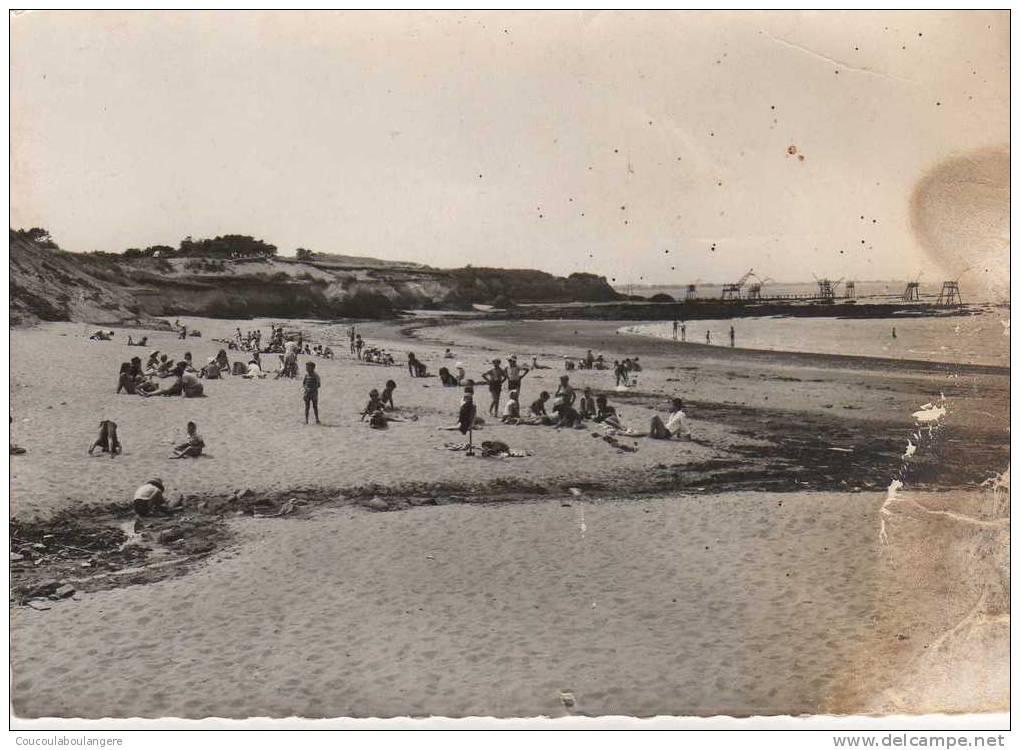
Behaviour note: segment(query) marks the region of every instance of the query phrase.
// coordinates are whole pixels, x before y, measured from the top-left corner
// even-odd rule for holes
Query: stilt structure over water
[[[856,299],[855,288],[855,280],[847,280],[844,285],[844,299]]]
[[[902,298],[906,302],[914,302],[919,301],[919,281],[910,281],[906,286]]]
[[[936,304],[939,306],[954,306],[962,304],[962,299],[959,288],[958,281],[944,281]]]

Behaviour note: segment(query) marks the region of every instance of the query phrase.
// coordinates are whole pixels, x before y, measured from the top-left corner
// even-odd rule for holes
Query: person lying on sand
[[[202,454],[205,444],[203,439],[197,432],[197,427],[194,422],[188,421],[186,428],[187,434],[184,442],[178,445],[173,448],[173,455],[170,456],[171,459],[178,459],[188,457],[197,457]]]
[[[134,494],[133,501],[133,505],[136,515],[144,517],[162,508],[164,504],[164,495],[165,489],[161,479],[157,478],[150,480],[138,487]]]
[[[90,340],[99,341],[109,341],[114,335],[114,330],[105,331],[101,330],[97,330],[92,333],[89,337]]]
[[[542,365],[537,362],[537,357],[533,357],[531,370],[553,369],[549,366]]]
[[[184,362],[176,364],[173,372],[174,380],[170,386],[152,392],[138,391],[141,396],[182,396],[191,398],[204,396],[204,387],[194,372],[186,372]]]
[[[117,424],[109,420],[102,420],[99,424],[99,432],[97,438],[90,446],[87,453],[91,456],[97,447],[104,453],[109,453],[111,459],[123,451],[118,438],[117,429]]]
[[[147,336],[141,337],[137,342],[133,341],[132,337],[129,333],[127,344],[129,346],[139,346],[143,347],[147,345]]]
[[[683,407],[683,399],[673,398],[671,405],[671,413],[665,422],[657,415],[652,417],[648,437],[655,439],[661,439],[666,440],[674,438],[683,439],[681,438],[691,439],[691,433]]]

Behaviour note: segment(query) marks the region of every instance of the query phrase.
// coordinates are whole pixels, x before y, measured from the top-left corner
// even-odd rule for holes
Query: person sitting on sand
[[[231,370],[227,353],[224,349],[220,349],[215,358],[215,361],[221,371],[229,375]]]
[[[180,372],[182,388],[182,396],[189,398],[204,397],[204,387],[197,374],[194,370],[187,370],[186,368]]]
[[[132,336],[129,333],[127,344],[129,346],[141,346],[143,347],[147,345],[147,336],[141,337],[137,342],[133,340]]]
[[[325,346],[322,350],[322,355],[324,358],[331,359],[335,357],[333,351],[330,346]]]
[[[242,375],[243,378],[250,379],[260,379],[265,378],[267,374],[261,369],[260,363],[256,358],[252,358],[247,365],[247,372]]]
[[[185,352],[183,361],[185,365],[185,370],[192,372],[196,372],[194,366],[191,352]]]
[[[463,435],[467,433],[485,423],[477,417],[477,411],[473,399],[473,393],[465,390],[458,412],[457,422],[455,425],[438,427],[439,430],[460,431]]]
[[[557,423],[552,417],[548,415],[545,404],[549,401],[550,395],[547,391],[542,391],[537,399],[530,404],[529,411],[529,415],[528,424],[544,425],[549,426]]]
[[[199,374],[199,378],[212,379],[220,379],[222,370],[215,356],[210,358],[205,366],[204,365]]]
[[[133,501],[133,506],[137,515],[144,517],[162,508],[164,504],[164,496],[165,488],[160,478],[154,478],[138,487],[134,494]]]
[[[306,373],[302,382],[304,403],[305,421],[308,425],[309,407],[311,406],[313,411],[316,424],[321,424],[319,420],[318,403],[318,393],[321,386],[321,379],[316,370],[316,366],[314,362],[306,362]]]
[[[119,441],[117,431],[117,424],[109,420],[102,420],[99,424],[99,432],[97,438],[90,446],[87,453],[91,456],[97,447],[104,453],[109,453],[111,459],[122,452],[122,447]]]
[[[562,375],[559,380],[559,384],[555,393],[555,397],[558,401],[558,407],[564,406],[573,407],[576,396],[575,390],[570,384],[568,375]],[[555,405],[553,411],[558,411]]]
[[[407,363],[409,374],[413,377],[418,377],[418,360],[413,352],[409,352],[407,356]]]
[[[658,415],[652,416],[648,437],[655,439],[690,438],[691,434],[683,407],[683,401],[679,398],[673,398],[671,406],[671,412],[665,423]]]
[[[583,419],[590,419],[595,416],[596,410],[596,402],[594,397],[590,388],[585,388],[582,396],[578,403],[577,411]]]
[[[531,369],[534,370],[552,369],[551,367],[539,364],[537,361],[537,357],[533,356],[532,364]]]
[[[458,386],[459,385],[463,385],[467,379],[464,364],[458,361],[454,367],[454,375]]]
[[[380,398],[379,390],[372,388],[369,393],[369,400],[362,412],[360,417],[361,421],[364,421],[365,417],[376,411],[381,411],[385,409]]]
[[[154,370],[158,367],[160,360],[160,351],[155,349],[151,350],[145,367],[146,370]]]
[[[184,442],[174,447],[171,459],[178,459],[188,457],[196,458],[201,455],[205,446],[204,441],[201,436],[197,433],[197,428],[195,422],[189,421],[186,427],[187,434]]]
[[[508,400],[502,412],[501,421],[507,424],[517,424],[521,422],[519,396],[517,390],[509,390]]]
[[[135,356],[130,359],[129,366],[129,373],[133,378],[141,380],[144,376],[143,368],[140,357]]]
[[[562,397],[558,397],[554,402],[553,412],[559,416],[555,426],[557,429],[562,428],[574,428],[581,429],[584,427],[582,418],[576,409],[570,403],[566,403]]]
[[[123,390],[129,394],[135,394],[137,387],[137,380],[132,374],[132,367],[130,362],[123,362],[120,367],[116,392],[117,395]]]
[[[446,359],[453,359],[455,356],[449,348],[446,348],[443,356],[445,360]]]
[[[396,387],[395,381],[391,380],[387,380],[384,388],[380,397],[380,401],[387,410],[392,410],[396,409],[393,398],[393,393]]]
[[[449,369],[445,367],[441,367],[439,370],[439,375],[442,385],[446,387],[454,387],[458,385],[457,379],[450,373]]]
[[[595,399],[596,409],[593,418],[595,422],[606,424],[618,430],[623,430],[627,429],[621,424],[616,409],[608,404],[606,395],[599,394]]]

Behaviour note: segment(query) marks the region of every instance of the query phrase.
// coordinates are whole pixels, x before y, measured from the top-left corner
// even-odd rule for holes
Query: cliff
[[[407,309],[469,309],[474,303],[506,307],[526,303],[599,302],[621,299],[603,277],[583,273],[560,278],[540,271],[482,268],[439,269],[421,265],[346,256],[316,255],[303,259],[272,257],[217,259],[201,257],[126,257],[121,255],[68,253],[12,230],[10,238],[10,308],[12,324],[46,320],[69,320],[103,324],[152,325],[157,316],[191,315],[231,318],[264,316],[282,318],[385,318]]]

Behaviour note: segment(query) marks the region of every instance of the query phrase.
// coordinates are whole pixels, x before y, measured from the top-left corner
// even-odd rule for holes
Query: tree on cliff
[[[35,227],[27,230],[21,229],[16,230],[12,228],[9,229],[9,237],[13,240],[22,240],[30,242],[42,247],[52,249],[59,249],[57,244],[53,240],[49,232],[43,228]]]
[[[277,247],[249,236],[232,234],[208,239],[195,240],[189,236],[182,240],[177,254],[184,257],[203,256],[209,256],[223,258],[263,257],[271,257],[276,255]]]
[[[310,250],[303,248],[297,248],[295,255],[297,259],[302,261],[311,259],[314,253]]]

